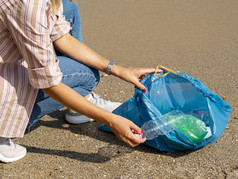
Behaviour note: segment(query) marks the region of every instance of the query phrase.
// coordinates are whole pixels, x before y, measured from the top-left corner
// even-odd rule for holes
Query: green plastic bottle
[[[208,132],[205,124],[203,121],[191,115],[183,114],[182,116],[180,115],[171,115],[171,114],[167,116],[167,118],[168,122],[173,125],[181,131],[189,138],[195,143],[199,143],[204,139]]]

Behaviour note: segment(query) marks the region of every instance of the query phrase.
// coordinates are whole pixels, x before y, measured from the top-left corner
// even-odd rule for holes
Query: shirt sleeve
[[[45,5],[45,1],[37,0],[33,0],[31,1],[27,1],[27,5],[24,1],[18,1],[18,3],[7,13],[5,18],[8,29],[19,50],[22,55],[28,66],[28,70],[29,80],[32,86],[39,89],[46,88],[58,85],[63,77],[58,65],[59,61],[55,54],[51,37],[51,24],[53,24],[52,19],[51,9],[51,5],[49,1]],[[58,19],[57,24],[62,24],[54,27],[54,35],[53,40],[58,38],[67,31],[66,28],[64,30],[57,32],[60,28],[64,26],[63,20]]]
[[[58,39],[69,32],[71,30],[70,23],[65,20],[65,16],[63,14],[63,4],[61,4],[61,5],[57,13],[56,12],[54,19],[55,17],[55,21],[52,31],[51,36],[51,40],[54,41]]]

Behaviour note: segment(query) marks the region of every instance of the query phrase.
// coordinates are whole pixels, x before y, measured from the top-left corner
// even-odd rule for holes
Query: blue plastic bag
[[[186,114],[190,114],[194,111],[198,111],[203,114],[202,120],[211,130],[211,136],[199,143],[195,143],[182,132],[178,129],[170,132],[164,135],[161,135],[152,140],[147,140],[144,144],[155,148],[162,151],[175,152],[186,150],[192,150],[197,149],[217,141],[222,134],[228,122],[231,109],[231,106],[216,94],[212,92],[203,84],[189,75],[179,72],[168,73],[170,72],[165,70],[160,75],[163,77],[159,77],[154,74],[147,75],[142,81],[147,90],[146,92],[136,89],[133,97],[113,111],[113,113],[120,115],[132,121],[140,127],[146,122],[150,120],[158,120],[159,117],[173,110],[179,110]],[[105,125],[101,125],[99,129],[110,132],[112,131]]]

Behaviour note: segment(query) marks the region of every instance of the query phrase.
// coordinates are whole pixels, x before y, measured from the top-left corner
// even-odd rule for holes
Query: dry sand
[[[233,107],[228,125],[220,140],[216,143],[205,147],[199,150],[174,154],[162,152],[142,145],[135,148],[130,148],[118,140],[114,135],[102,132],[97,129],[100,124],[96,122],[80,125],[69,125],[64,121],[65,109],[44,117],[38,122],[30,133],[26,134],[23,139],[15,139],[14,141],[27,147],[28,153],[26,157],[17,162],[9,164],[0,164],[0,177],[5,178],[230,178],[238,178],[238,40],[238,0],[217,1],[213,0],[199,1],[175,0],[165,1],[153,0],[80,0],[78,2],[82,18],[82,28],[85,43],[102,55],[115,61],[122,66],[133,67],[155,67],[160,64],[191,75],[200,80],[214,92],[221,96],[226,96],[228,101]],[[106,99],[124,102],[133,96],[134,86],[112,76],[102,78],[101,83],[96,90]]]

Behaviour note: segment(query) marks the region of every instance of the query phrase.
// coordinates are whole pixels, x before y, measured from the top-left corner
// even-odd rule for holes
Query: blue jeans
[[[99,71],[67,57],[62,55],[58,51],[57,54],[62,56],[56,56],[59,60],[59,65],[60,69],[63,74],[63,77],[61,82],[67,85],[80,94],[80,95],[85,96],[92,92],[95,88],[99,82],[100,78]],[[48,96],[41,90],[39,90],[36,101],[34,105],[32,113],[28,124],[31,126],[41,118],[45,115],[60,109],[64,106]],[[77,6],[74,2],[70,2],[67,0],[63,0],[63,5],[64,9],[63,13],[65,16],[66,20],[70,22],[72,29],[70,32],[70,34],[80,41],[82,42],[81,25],[81,21],[79,11]]]
[[[78,6],[73,2],[69,2],[69,0],[62,0],[63,6],[63,14],[68,22],[70,22],[70,26],[72,27],[72,31],[71,29],[70,34],[83,43],[83,40],[81,30],[81,21],[80,14],[78,8]]]

